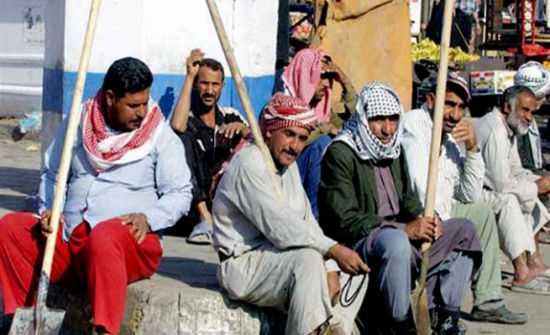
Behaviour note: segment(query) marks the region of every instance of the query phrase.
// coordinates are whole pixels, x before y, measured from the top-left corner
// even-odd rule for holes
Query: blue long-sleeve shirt
[[[183,144],[167,124],[162,123],[163,128],[151,152],[140,160],[123,165],[115,166],[97,174],[91,166],[82,143],[82,132],[79,128],[75,142],[67,186],[63,213],[65,217],[63,236],[66,241],[76,226],[85,221],[92,227],[105,220],[132,213],[144,213],[152,231],[157,231],[174,225],[179,218],[188,213],[192,198],[191,175],[186,162]],[[68,121],[67,117],[58,129],[56,137],[46,152],[39,190],[39,212],[51,208],[53,203],[55,184]]]

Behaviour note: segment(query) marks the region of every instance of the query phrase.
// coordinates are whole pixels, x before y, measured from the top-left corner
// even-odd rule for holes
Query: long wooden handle
[[[228,37],[227,35],[216,4],[214,0],[206,0],[218,37],[227,61],[243,107],[251,129],[254,140],[254,144],[258,146],[270,171],[270,174],[274,182],[274,186],[278,193],[281,194],[279,183],[277,181],[275,173],[276,169],[270,153],[264,141],[252,106],[237,63]]]
[[[66,132],[60,164],[57,177],[54,198],[50,223],[52,230],[47,239],[42,267],[42,273],[44,273],[49,277],[51,272],[52,264],[60,218],[62,212],[65,195],[65,191],[72,155],[72,149],[75,139],[77,130],[80,120],[80,109],[82,100],[83,90],[93,42],[101,0],[92,0],[86,33],[78,70],[78,73],[71,106],[68,125]]]
[[[452,16],[454,5],[454,0],[446,0],[444,11],[443,23],[440,48],[440,59],[437,82],[435,109],[433,117],[433,130],[431,142],[431,148],[429,164],[429,170],[427,187],[425,201],[425,217],[434,217],[435,213],[435,201],[438,178],[439,161],[443,121],[444,97],[445,99],[448,68],[449,50]],[[422,250],[424,251],[431,245],[428,243],[423,243]]]
[[[435,204],[436,190],[438,178],[439,160],[441,141],[443,117],[444,100],[446,89],[448,66],[448,56],[454,0],[446,0],[444,10],[443,24],[440,47],[440,62],[437,81],[437,85],[435,107],[433,118],[433,129],[430,154],[428,179],[425,202],[425,217],[435,217]],[[417,293],[416,309],[415,313],[417,326],[417,334],[422,335],[426,335],[430,333],[430,318],[428,308],[428,299],[426,289],[426,283],[429,264],[429,253],[430,243],[424,242],[421,247],[422,254],[422,258],[419,281],[416,289]]]

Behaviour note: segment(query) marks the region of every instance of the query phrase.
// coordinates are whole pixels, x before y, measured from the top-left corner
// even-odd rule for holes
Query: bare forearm
[[[190,108],[191,102],[191,97],[193,86],[193,78],[187,77],[181,92],[178,98],[171,120],[171,127],[177,132],[182,133],[186,131]]]

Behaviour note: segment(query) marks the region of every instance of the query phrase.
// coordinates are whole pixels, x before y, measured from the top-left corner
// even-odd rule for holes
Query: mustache
[[[284,154],[285,153],[296,157],[299,154],[296,151],[290,148],[288,149],[283,149]]]
[[[201,95],[201,98],[215,98],[215,95],[213,94],[207,93],[205,93]]]

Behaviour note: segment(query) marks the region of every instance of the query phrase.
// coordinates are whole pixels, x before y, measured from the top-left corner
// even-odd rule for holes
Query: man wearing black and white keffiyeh
[[[472,274],[476,272],[481,255],[479,241],[473,224],[465,219],[451,219],[441,223],[438,218],[423,217],[423,207],[412,189],[405,160],[400,149],[402,132],[403,108],[399,97],[387,83],[373,82],[366,85],[360,93],[355,113],[329,147],[323,159],[319,192],[320,224],[327,236],[355,249],[371,268],[369,291],[364,308],[358,315],[363,332],[380,331],[387,334],[416,334],[410,308],[411,280],[418,275],[420,266],[419,246],[424,241],[432,242],[427,287],[430,309],[439,321],[434,324],[436,334],[459,334],[458,325],[459,313],[465,291]]]

